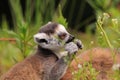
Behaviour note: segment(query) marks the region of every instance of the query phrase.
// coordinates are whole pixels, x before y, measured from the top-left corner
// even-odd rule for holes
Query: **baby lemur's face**
[[[40,28],[40,31],[36,34],[34,36],[34,40],[37,44],[43,48],[49,49],[53,51],[56,51],[54,50],[58,51],[60,48],[61,47],[66,43],[70,42],[74,40],[74,36],[73,36],[67,32],[67,31],[63,25],[56,23],[50,22]]]

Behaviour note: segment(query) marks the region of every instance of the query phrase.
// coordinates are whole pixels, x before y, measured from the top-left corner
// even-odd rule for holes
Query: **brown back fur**
[[[13,66],[14,67],[10,69],[7,73],[2,76],[0,80],[44,80],[42,79],[43,77],[47,72],[47,70],[49,70],[55,63],[57,59],[55,55],[54,54],[48,54],[46,55],[42,53],[44,52],[37,50],[39,51],[35,52],[37,53],[25,59],[24,61],[17,64]],[[49,53],[49,51],[47,52]]]

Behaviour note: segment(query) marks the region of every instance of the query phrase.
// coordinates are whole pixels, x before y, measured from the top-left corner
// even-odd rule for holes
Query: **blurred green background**
[[[23,60],[24,58],[28,56],[34,52],[36,48],[33,39],[33,35],[37,32],[40,27],[50,21],[57,22],[63,24],[71,34],[74,34],[76,38],[78,38],[83,42],[84,46],[84,47],[83,51],[90,48],[95,47],[105,47],[116,48],[116,49],[120,48],[120,1],[118,0],[67,0],[0,0],[0,75],[7,71],[11,66],[18,62]]]

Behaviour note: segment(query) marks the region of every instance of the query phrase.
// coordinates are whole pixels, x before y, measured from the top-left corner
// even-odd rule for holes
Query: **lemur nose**
[[[76,38],[72,35],[70,35],[69,38],[66,43],[68,43],[74,40]]]

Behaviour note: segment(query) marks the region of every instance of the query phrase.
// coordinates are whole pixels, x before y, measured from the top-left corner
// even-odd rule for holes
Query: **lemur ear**
[[[34,35],[34,41],[39,44],[40,43],[46,43],[47,45],[48,41],[47,41],[49,37],[44,33],[38,33]]]

